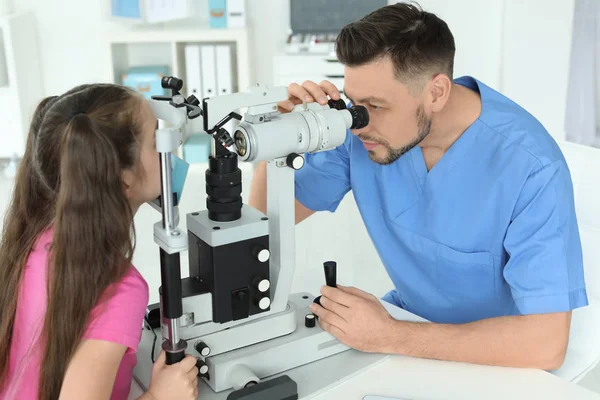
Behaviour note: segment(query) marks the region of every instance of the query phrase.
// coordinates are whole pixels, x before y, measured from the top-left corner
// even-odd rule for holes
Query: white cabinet
[[[2,122],[2,128],[0,132],[0,158],[11,158],[15,153],[18,157],[23,155],[31,118],[36,107],[43,97],[43,89],[37,37],[37,32],[35,20],[33,13],[23,13],[0,17],[0,118]]]

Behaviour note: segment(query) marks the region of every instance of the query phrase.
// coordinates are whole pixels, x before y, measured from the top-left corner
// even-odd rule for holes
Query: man
[[[346,193],[352,190],[365,225],[395,287],[383,299],[433,322],[420,324],[393,320],[374,296],[351,287],[322,288],[321,306],[313,305],[322,327],[346,344],[361,351],[404,354],[410,356],[495,365],[556,369],[563,363],[569,335],[571,309],[587,305],[580,244],[570,174],[560,150],[543,126],[520,106],[470,76],[453,80],[454,39],[447,25],[435,15],[403,3],[386,6],[343,28],[335,44],[338,58],[345,66],[345,94],[355,104],[367,107],[370,117],[369,126],[348,133],[345,143],[334,150],[306,155],[306,165],[296,173],[296,222],[300,222],[317,211],[334,211]],[[338,100],[341,94],[327,81],[317,84],[313,82],[289,86],[289,100],[279,105],[284,112],[304,100],[326,103],[328,96]],[[257,169],[251,192],[251,205],[266,210],[266,167],[262,165]]]

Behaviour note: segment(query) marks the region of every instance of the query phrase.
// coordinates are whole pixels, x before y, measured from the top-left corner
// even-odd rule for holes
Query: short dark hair
[[[431,13],[423,11],[418,4],[398,3],[380,8],[372,12],[361,19],[345,26],[341,31],[336,40],[335,47],[338,60],[342,63],[350,67],[363,65],[384,57],[389,56],[395,65],[396,78],[405,83],[410,83],[428,73],[430,79],[434,74],[444,73],[452,80],[455,49],[454,38],[447,24],[435,15]]]

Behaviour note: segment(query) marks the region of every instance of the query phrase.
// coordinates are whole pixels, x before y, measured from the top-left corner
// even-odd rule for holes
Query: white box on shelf
[[[217,96],[217,84],[215,52],[215,45],[209,45],[205,44],[201,46],[201,60],[202,78],[203,98]]]
[[[226,10],[227,16],[227,27],[231,29],[246,28],[246,13],[245,0],[227,0]]]
[[[185,63],[186,73],[184,83],[186,96],[194,95],[196,98],[201,99],[202,95],[200,49],[200,45],[196,44],[185,44]]]
[[[190,0],[145,0],[145,10],[146,22],[151,23],[159,23],[188,18],[192,15],[192,10]]]
[[[229,45],[216,45],[216,65],[217,87],[217,95],[226,95],[232,93],[232,74],[231,53],[231,49]]]

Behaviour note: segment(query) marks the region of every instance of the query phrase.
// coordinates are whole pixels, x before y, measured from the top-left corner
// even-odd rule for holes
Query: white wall
[[[273,85],[273,56],[284,46],[289,29],[290,11],[288,0],[245,0],[251,5],[248,9],[249,33],[249,41],[252,47],[251,52],[253,61],[254,81],[263,85]]]
[[[566,139],[565,124],[568,79],[574,5],[575,0],[506,0],[503,55],[503,92],[524,107],[540,120],[556,139]]]
[[[42,71],[45,91],[46,95],[59,94],[78,84],[101,80],[106,76],[106,64],[108,57],[108,50],[104,45],[101,34],[105,28],[105,24],[102,18],[105,14],[105,9],[101,0],[14,0],[14,8],[16,12],[34,10],[37,18],[41,53],[41,63],[40,67]]]
[[[455,37],[456,51],[455,68],[456,76],[471,75],[516,101],[542,122],[551,135],[560,140],[566,137],[564,129],[566,110],[566,102],[574,4],[574,0],[455,0],[451,2],[440,0],[419,0],[423,8],[436,14],[447,22]]]

